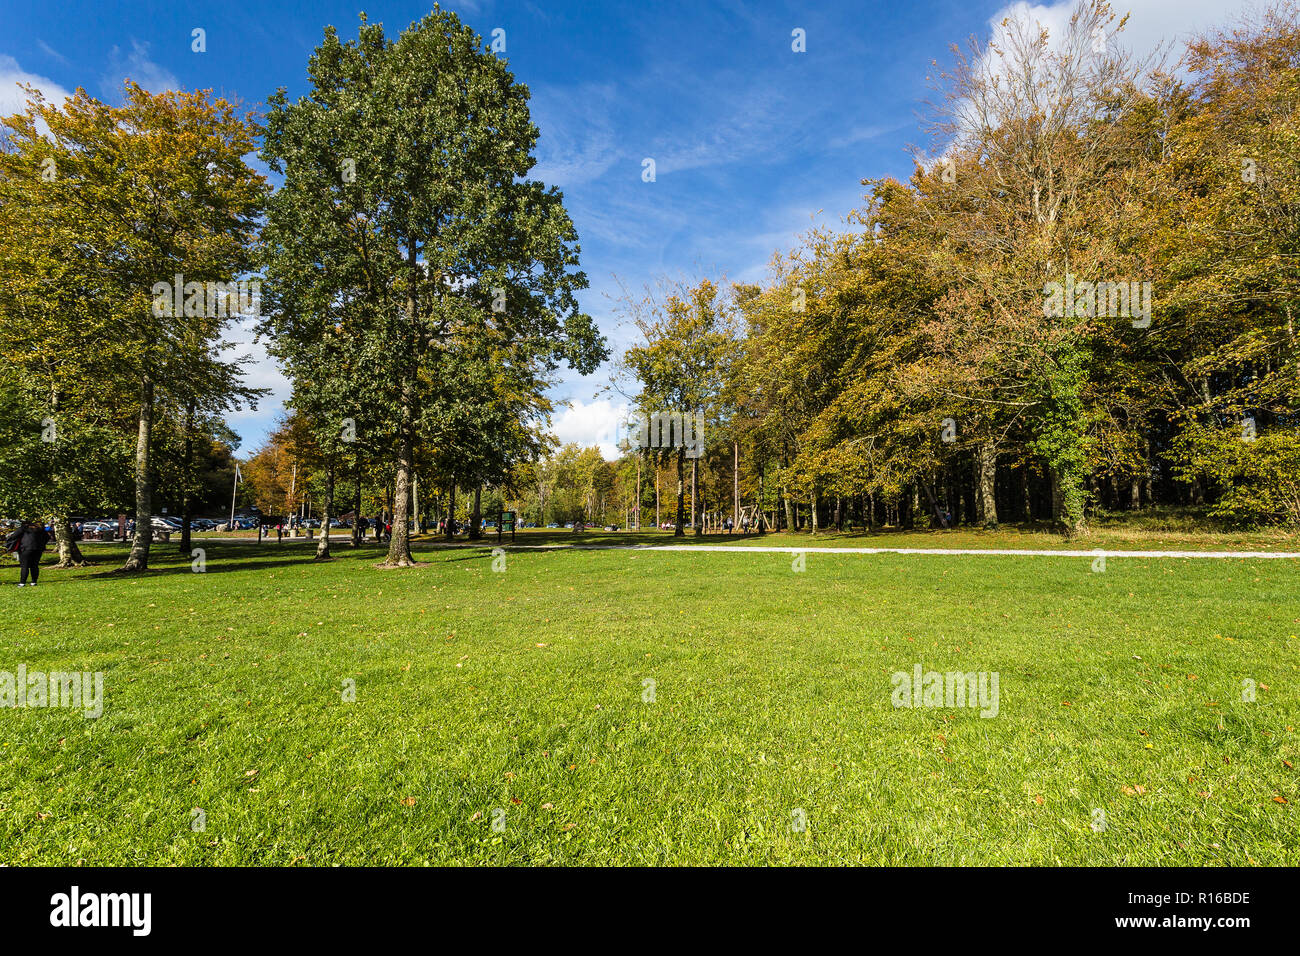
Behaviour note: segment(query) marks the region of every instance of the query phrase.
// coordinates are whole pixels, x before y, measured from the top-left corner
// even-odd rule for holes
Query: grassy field
[[[105,700],[99,720],[65,709],[0,709],[0,864],[1051,864],[1300,865],[1300,691],[1300,600],[1295,559],[1108,559],[1102,574],[1086,558],[809,554],[800,574],[788,554],[514,550],[497,574],[489,548],[417,548],[422,567],[381,571],[379,548],[336,548],[336,561],[313,564],[307,546],[205,541],[206,573],[159,545],[154,572],[133,579],[104,574],[123,557],[120,545],[88,546],[95,568],[45,572],[39,589],[18,589],[12,563],[0,570],[0,669],[103,671]],[[894,708],[890,674],[927,670],[999,673],[998,716],[967,708]],[[766,545],[1042,547],[1035,535],[957,533],[766,538]],[[1170,530],[1096,535],[1085,547],[1192,547]],[[1238,536],[1194,545],[1300,551],[1294,540]],[[520,535],[520,543],[571,542],[573,534]],[[668,541],[668,536],[608,536],[609,541]]]

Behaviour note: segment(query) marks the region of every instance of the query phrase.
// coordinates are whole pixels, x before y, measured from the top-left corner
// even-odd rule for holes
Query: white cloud
[[[72,95],[66,89],[48,78],[24,71],[12,56],[0,54],[0,115],[12,115],[26,110],[27,94],[22,90],[20,84],[29,85],[39,90],[46,99],[54,104],[61,105],[66,97]]]
[[[179,81],[171,72],[148,58],[149,44],[132,39],[130,53],[125,53],[118,45],[110,49],[108,70],[101,76],[100,85],[101,94],[108,100],[120,101],[125,80],[130,79],[149,92],[156,93],[179,88]]]
[[[597,399],[587,402],[577,399],[569,399],[569,406],[553,416],[552,430],[562,444],[572,442],[582,447],[598,446],[606,460],[618,459],[617,441],[622,434],[622,426],[629,412],[629,406],[625,403],[615,403],[607,399]]]
[[[1260,4],[1251,0],[1115,0],[1111,6],[1120,19],[1127,11],[1130,15],[1119,41],[1140,61],[1163,47],[1172,54],[1172,64],[1182,55],[1187,40],[1209,29],[1230,23],[1246,11]],[[997,28],[1003,19],[1028,15],[1049,29],[1054,37],[1064,31],[1075,5],[1074,0],[1051,4],[1032,4],[1019,0],[1000,9],[989,20],[990,32],[996,34],[1002,32]]]

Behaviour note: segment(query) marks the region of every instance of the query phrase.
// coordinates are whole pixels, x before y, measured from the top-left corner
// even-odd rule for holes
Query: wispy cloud
[[[41,51],[49,57],[64,66],[70,66],[71,62],[67,58],[43,41],[37,38],[36,42]]]
[[[148,57],[149,44],[132,39],[130,52],[123,51],[121,47],[115,46],[110,49],[108,70],[101,75],[100,90],[105,99],[120,102],[125,81],[130,79],[148,91],[155,93],[179,88],[179,82],[174,74]]]
[[[621,152],[614,133],[613,113],[616,97],[614,86],[607,84],[583,84],[568,88],[537,86],[533,88],[532,114],[541,132],[537,149],[538,164],[530,175],[544,182],[564,187],[590,182],[600,178],[618,159]]]

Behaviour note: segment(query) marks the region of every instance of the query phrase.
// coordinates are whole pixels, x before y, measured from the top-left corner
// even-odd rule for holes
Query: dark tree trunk
[[[473,507],[468,536],[471,540],[482,540],[481,523],[481,494],[482,488],[481,484],[475,486]]]
[[[356,457],[353,509],[354,513],[350,538],[352,547],[360,547],[363,543],[363,533],[361,529],[361,458],[359,450]]]

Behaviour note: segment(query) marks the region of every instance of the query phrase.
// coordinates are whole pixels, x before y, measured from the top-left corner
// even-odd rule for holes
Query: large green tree
[[[437,9],[393,40],[362,16],[358,39],[344,43],[331,27],[310,61],[311,94],[291,103],[282,90],[272,97],[263,156],[286,180],[271,206],[272,256],[307,265],[317,304],[346,288],[365,302],[365,352],[383,356],[372,368],[395,433],[393,527],[388,564],[411,565],[408,520],[417,447],[423,438],[425,409],[456,392],[461,375],[459,339],[490,329],[546,369],[563,360],[588,373],[605,357],[604,345],[574,296],[587,282],[579,270],[576,234],[557,190],[527,179],[538,134],[527,108],[528,91],[456,15]]]

